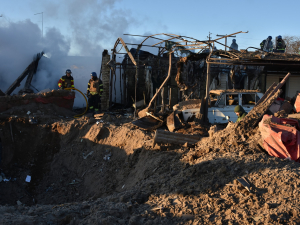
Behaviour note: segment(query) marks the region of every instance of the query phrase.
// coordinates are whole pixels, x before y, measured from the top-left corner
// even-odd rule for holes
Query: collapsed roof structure
[[[258,89],[262,92],[266,91],[271,84],[280,82],[288,72],[292,73],[286,85],[289,88],[283,87],[282,97],[293,97],[297,89],[295,85],[300,79],[299,73],[300,69],[300,56],[295,54],[277,53],[271,53],[252,47],[238,51],[236,50],[231,50],[229,46],[220,42],[223,39],[241,33],[248,33],[241,31],[215,39],[211,39],[203,41],[193,38],[179,35],[165,33],[146,36],[136,35],[130,35],[144,37],[146,38],[139,44],[125,43],[122,38],[118,38],[112,50],[112,58],[108,64],[112,68],[110,76],[110,105],[117,102],[125,105],[129,105],[133,102],[144,101],[144,105],[149,102],[165,79],[168,75],[169,59],[168,54],[171,54],[170,74],[170,78],[160,90],[161,94],[158,98],[157,104],[162,106],[163,109],[167,107],[171,108],[180,101],[192,98],[200,98],[207,97],[209,90],[218,89],[243,89],[254,90]],[[157,55],[141,50],[144,47],[154,47],[158,49]],[[119,54],[125,54],[122,63],[116,63],[116,57]],[[152,45],[145,44],[150,39],[158,40],[158,42]],[[224,46],[226,50],[216,49],[216,44]],[[127,49],[129,45],[138,46],[136,48]],[[124,47],[126,53],[119,52]],[[116,84],[117,79],[121,84]]]

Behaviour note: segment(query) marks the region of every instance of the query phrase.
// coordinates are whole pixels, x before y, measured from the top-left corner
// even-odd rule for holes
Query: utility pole
[[[227,34],[225,35],[218,35],[218,34],[215,36],[221,37],[225,37],[225,53],[226,51],[227,46],[226,48],[227,45],[227,37],[237,37],[235,36],[227,36]]]
[[[43,12],[34,14],[35,15],[42,14],[42,39],[43,37]]]
[[[210,78],[210,66],[209,59],[208,57],[210,57],[210,56],[213,51],[213,47],[212,47],[210,42],[211,38],[211,34],[209,31],[209,37],[208,35],[209,41],[210,51],[211,51],[208,56],[207,58],[206,61],[207,65],[207,69],[206,86],[206,94],[204,99],[204,103],[203,100],[201,104],[205,103],[204,104],[204,112],[203,119],[204,117],[203,121],[207,121],[208,115],[209,94]]]

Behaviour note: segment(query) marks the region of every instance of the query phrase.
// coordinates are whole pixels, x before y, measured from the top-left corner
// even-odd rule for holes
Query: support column
[[[110,97],[109,93],[110,81],[110,69],[107,65],[107,64],[110,60],[110,55],[109,55],[107,50],[104,50],[102,56],[102,77],[103,87],[103,91],[101,99],[101,109],[104,110],[108,110],[109,108],[109,101]]]

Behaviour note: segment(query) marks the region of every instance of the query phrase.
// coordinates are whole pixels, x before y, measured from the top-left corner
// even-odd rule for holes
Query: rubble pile
[[[0,201],[0,224],[229,224],[268,223],[277,224],[282,223],[295,224],[299,223],[299,173],[299,163],[270,156],[259,146],[261,136],[257,126],[250,130],[241,123],[231,123],[224,129],[220,126],[212,126],[209,132],[205,127],[201,131],[201,139],[195,146],[181,145],[153,145],[155,131],[142,130],[132,124],[132,115],[120,112],[108,112],[93,118],[86,116],[74,119],[74,112],[49,104],[35,103],[12,108],[0,114],[0,135],[3,147],[1,164]],[[37,117],[38,124],[30,124],[28,111]],[[168,130],[163,125],[159,130]],[[30,182],[26,182],[27,176],[31,178]],[[177,133],[183,133],[180,129]]]

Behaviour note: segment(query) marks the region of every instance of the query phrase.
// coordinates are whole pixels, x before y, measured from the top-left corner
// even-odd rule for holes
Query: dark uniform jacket
[[[61,77],[58,83],[59,88],[62,88],[60,87],[65,88],[74,87],[74,78],[71,76],[67,77],[69,76],[65,75]]]

